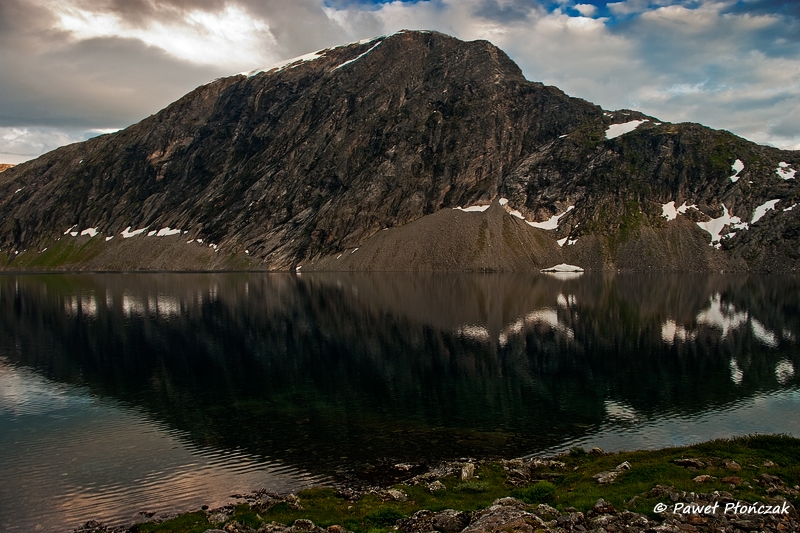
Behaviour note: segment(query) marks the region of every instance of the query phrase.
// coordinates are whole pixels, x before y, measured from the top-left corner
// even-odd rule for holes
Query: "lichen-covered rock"
[[[480,512],[473,519],[469,526],[464,529],[462,533],[474,533],[497,532],[513,531],[523,533],[532,533],[545,526],[544,522],[537,516],[521,509],[518,506],[494,505],[488,509]]]
[[[435,512],[424,510],[416,512],[410,517],[398,522],[398,530],[405,532],[420,532],[437,531],[443,533],[454,533],[462,531],[470,522],[470,515],[464,512],[448,509],[443,511]]]

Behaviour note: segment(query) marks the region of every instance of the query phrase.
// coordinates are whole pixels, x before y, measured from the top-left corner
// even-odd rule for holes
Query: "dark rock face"
[[[58,260],[70,233],[96,227],[98,240],[115,235],[91,255],[93,269],[104,269],[107,256],[129,268],[155,268],[145,259],[131,253],[118,236],[123,230],[180,228],[185,242],[198,238],[215,246],[216,259],[201,268],[263,268],[279,270],[326,261],[363,244],[386,228],[400,227],[446,208],[484,203],[503,197],[529,221],[543,221],[572,207],[535,260],[501,267],[505,270],[535,269],[556,256],[588,268],[726,269],[795,269],[800,252],[799,210],[782,211],[800,200],[797,179],[782,179],[775,170],[799,168],[800,154],[759,146],[726,133],[691,124],[663,124],[634,111],[606,113],[599,107],[523,77],[520,69],[501,51],[486,41],[465,42],[432,32],[405,32],[320,52],[317,58],[254,75],[223,78],[196,89],[164,110],[120,132],[61,148],[3,173],[0,184],[0,249],[7,253],[7,268],[88,268],[89,258],[77,252],[70,263]],[[719,217],[724,208],[748,222],[758,206],[773,198],[781,201],[757,224],[711,248],[708,235],[694,223]],[[159,268],[188,268],[197,252],[176,250]],[[645,121],[633,132],[606,140],[607,126],[634,120]],[[671,202],[698,206],[670,221],[662,217],[662,205]],[[453,269],[474,268],[467,255],[454,254]],[[527,256],[512,243],[500,257]],[[737,158],[745,164],[736,183],[730,179]],[[400,269],[430,269],[434,261],[421,261]],[[554,240],[566,238],[571,243],[559,247]]]

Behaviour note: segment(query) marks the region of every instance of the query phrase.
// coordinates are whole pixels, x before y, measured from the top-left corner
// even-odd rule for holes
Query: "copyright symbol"
[[[668,506],[662,503],[659,503],[655,505],[654,510],[655,513],[659,513],[663,512],[667,510]]]

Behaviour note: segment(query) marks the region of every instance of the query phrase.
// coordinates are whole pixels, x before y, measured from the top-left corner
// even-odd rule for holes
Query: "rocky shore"
[[[785,449],[778,455],[784,463],[782,467],[762,453],[702,454],[688,456],[694,449],[607,454],[596,448],[588,452],[579,449],[560,457],[486,461],[460,461],[443,463],[421,474],[413,475],[414,465],[394,465],[393,470],[410,472],[407,480],[392,486],[350,486],[302,491],[297,494],[276,494],[263,490],[247,495],[232,495],[238,502],[214,509],[205,508],[179,517],[121,528],[107,527],[93,520],[72,533],[143,533],[149,531],[195,531],[206,533],[328,533],[398,531],[405,533],[439,532],[444,533],[509,532],[539,533],[686,532],[800,532],[800,519],[795,506],[800,500],[800,488],[797,484],[798,463],[786,464],[786,458],[797,457],[798,440],[787,437],[750,437],[755,443],[778,443]],[[675,484],[662,484],[662,479],[672,479]],[[594,493],[606,493],[607,497],[594,498]]]

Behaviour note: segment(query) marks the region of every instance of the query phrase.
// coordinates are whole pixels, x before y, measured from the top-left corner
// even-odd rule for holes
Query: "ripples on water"
[[[96,275],[4,276],[0,278],[0,499],[0,529],[61,531],[92,518],[114,523],[142,520],[141,512],[172,512],[229,501],[229,495],[258,489],[293,490],[338,474],[396,462],[434,461],[465,456],[516,456],[598,445],[606,449],[663,447],[737,434],[779,432],[800,435],[797,334],[800,329],[799,279],[779,276],[611,276],[326,274],[297,276],[268,274],[124,274]]]
[[[1,531],[65,531],[97,516],[107,523],[130,523],[144,520],[149,513],[167,514],[180,512],[206,504],[216,506],[228,503],[231,494],[248,492],[266,486],[277,491],[290,491],[327,481],[326,476],[309,474],[301,469],[236,449],[218,449],[195,444],[184,432],[152,419],[148,414],[110,399],[92,396],[85,388],[54,383],[24,368],[15,367],[0,358],[0,449],[4,450],[0,457],[0,527]]]

